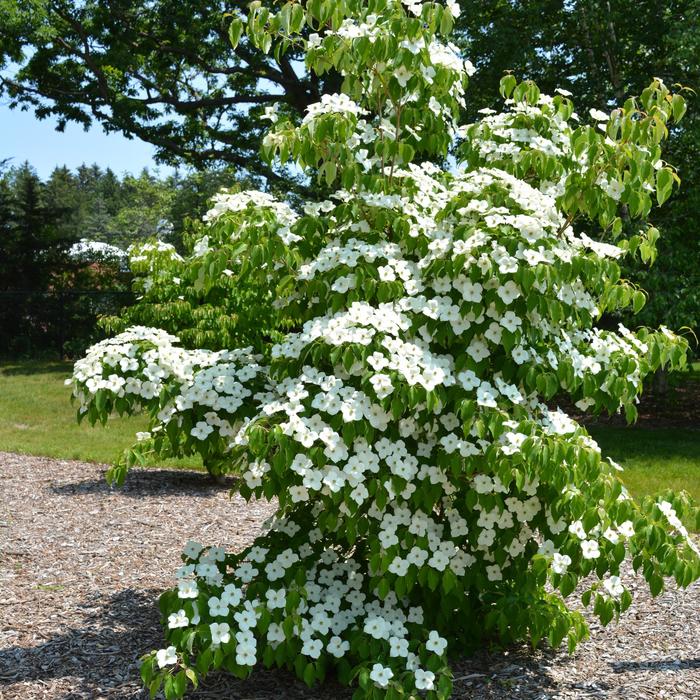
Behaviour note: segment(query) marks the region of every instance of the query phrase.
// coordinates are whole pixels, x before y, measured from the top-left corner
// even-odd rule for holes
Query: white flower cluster
[[[434,131],[441,130],[449,139],[456,133],[455,119],[460,106],[464,106],[465,79],[475,71],[473,65],[461,57],[459,50],[454,44],[438,41],[428,30],[402,39],[393,55],[373,62],[370,71],[360,65],[365,59],[365,52],[360,48],[368,43],[372,46],[393,42],[399,7],[389,4],[381,11],[364,13],[358,17],[346,17],[337,28],[324,28],[322,33],[311,33],[306,41],[306,50],[311,56],[327,53],[348,58],[336,67],[339,72],[361,83],[361,90],[353,92],[353,99],[344,93],[323,95],[319,101],[309,106],[298,133],[304,134],[313,140],[316,133],[316,119],[331,114],[352,118],[346,121],[355,129],[346,142],[347,154],[367,172],[384,166],[384,158],[376,149],[377,143],[386,139],[394,140],[401,137],[419,142],[424,139],[424,113],[416,107],[424,98],[435,118],[431,127]],[[289,131],[289,122],[265,135],[264,147],[273,150],[282,146]],[[406,93],[398,99],[387,99],[387,83],[394,80]],[[423,7],[420,2],[406,6],[409,12],[420,16]],[[449,5],[453,17],[458,14],[458,6],[452,1]],[[400,120],[395,119],[399,108],[403,112]]]
[[[150,406],[154,401],[159,409],[149,432],[138,434],[137,439],[143,440],[161,431],[174,419],[181,427],[186,414],[190,416],[189,434],[199,440],[205,440],[215,431],[224,439],[235,435],[235,416],[257,388],[264,386],[268,369],[258,363],[261,358],[251,353],[250,348],[215,352],[204,350],[189,351],[175,345],[177,338],[158,329],[132,326],[128,331],[94,345],[83,359],[76,362],[72,378],[65,382],[74,386],[74,395],[80,400],[80,411],[84,413],[96,402],[98,392],[107,392],[113,400],[124,399],[137,406]],[[168,399],[162,400],[161,395],[167,387]]]
[[[677,515],[676,512],[671,503],[667,501],[663,500],[658,505],[660,511],[661,511],[668,522],[682,537],[684,537],[689,547],[700,556],[700,550],[689,534],[687,529]]]
[[[497,164],[503,161],[519,162],[529,151],[535,151],[556,158],[560,163],[568,161],[582,165],[586,164],[585,156],[579,161],[573,157],[573,148],[571,143],[572,127],[554,108],[552,98],[546,95],[541,95],[537,106],[521,102],[509,101],[509,111],[500,114],[488,109],[481,110],[482,118],[476,126],[460,127],[460,135],[471,136],[468,146],[476,150],[483,162]],[[545,183],[542,189],[548,189],[556,183]],[[574,112],[570,118],[575,121],[579,118]],[[478,129],[478,138],[474,138],[475,128]]]
[[[143,243],[131,244],[127,250],[131,264],[142,262],[153,262],[154,259],[164,255],[169,259],[182,262],[183,258],[177,252],[174,246],[159,240]]]
[[[307,124],[314,121],[319,115],[332,113],[349,114],[356,116],[367,114],[367,110],[362,108],[346,95],[343,93],[327,94],[322,95],[321,101],[310,104],[307,108],[307,112],[301,124]]]
[[[252,667],[259,661],[265,646],[275,649],[281,644],[299,640],[301,654],[311,660],[319,659],[323,653],[340,660],[364,638],[366,643],[377,642],[385,649],[391,665],[375,664],[372,668],[371,681],[384,688],[393,676],[407,671],[413,674],[417,689],[432,690],[436,675],[422,667],[444,656],[448,642],[435,630],[424,630],[425,614],[421,606],[412,605],[391,592],[382,599],[366,591],[367,577],[361,565],[351,557],[341,559],[335,550],[322,548],[322,531],[313,527],[300,543],[301,527],[291,519],[276,521],[273,531],[277,546],[273,549],[263,543],[254,545],[232,560],[218,547],[204,548],[198,543],[189,541],[184,551],[185,564],[178,570],[177,610],[168,615],[168,628],[174,630],[194,627],[207,630],[213,647],[230,649],[238,665]],[[164,667],[178,662],[173,647],[158,651],[158,665]],[[229,566],[236,581],[227,584]],[[259,583],[261,575],[272,585],[261,587]],[[415,639],[419,629],[423,640]]]
[[[147,402],[157,396],[166,381],[173,377],[181,379],[193,370],[193,365],[184,360],[190,354],[175,345],[177,338],[159,329],[143,327],[132,327],[123,333],[100,342],[90,348],[85,357],[75,363],[72,379],[67,380],[66,384],[74,384],[74,395],[81,401],[81,410],[87,410],[87,406],[98,391],[107,390],[120,398],[130,394]],[[196,356],[206,356],[206,350]]]
[[[69,248],[68,253],[71,258],[86,263],[98,262],[104,260],[113,260],[122,263],[126,262],[127,253],[119,247],[100,241],[90,240],[86,238],[81,238],[80,241],[75,243]]]
[[[524,293],[517,279],[523,267],[538,268],[571,262],[577,257],[616,257],[620,250],[564,228],[553,199],[500,170],[481,170],[454,178],[450,190],[426,173],[411,169],[397,173],[407,184],[414,181],[420,198],[360,195],[371,205],[394,209],[409,219],[411,235],[427,237],[427,254],[412,259],[396,242],[365,243],[357,237],[358,231],[371,229],[367,221],[347,227],[340,221],[335,229],[351,237],[333,239],[315,258],[299,267],[298,280],[326,279],[331,290],[341,294],[358,287],[356,270],[376,275],[379,282],[399,282],[407,296],[375,307],[365,302],[353,302],[346,311],[316,316],[273,350],[273,357],[299,358],[309,345],[320,340],[336,347],[351,343],[368,347],[377,342],[382,346],[367,361],[379,376],[373,383],[380,399],[392,392],[391,382],[384,369],[399,371],[410,385],[418,383],[429,389],[453,383],[452,359],[432,357],[428,346],[437,323],[445,323],[464,340],[466,354],[477,363],[490,358],[498,348],[509,344],[511,359],[519,366],[534,361],[557,370],[562,360],[572,364],[574,377],[599,374],[604,367],[612,380],[601,387],[601,392],[611,390],[615,367],[626,368],[623,373],[632,394],[640,387],[641,372],[629,370],[629,361],[639,368],[648,348],[622,327],[620,334],[578,329],[581,312],[591,319],[599,313],[593,294],[581,279],[533,283],[539,294],[566,309],[561,315],[572,321],[553,323],[538,309],[524,309]],[[496,396],[503,395],[518,404],[524,400],[518,387],[498,379],[496,384],[480,381],[464,389],[477,389],[480,405],[495,405]],[[522,208],[519,214],[481,198],[483,188],[498,185]],[[437,261],[457,261],[475,272],[450,277],[425,275]],[[470,198],[447,218],[443,213],[455,191]],[[420,315],[427,323],[419,328],[420,337],[407,343],[401,338]],[[345,203],[352,201],[348,193],[338,194]],[[368,262],[376,272],[367,272]]]
[[[288,227],[295,223],[298,217],[288,204],[279,201],[271,194],[255,190],[248,190],[240,192],[230,192],[223,189],[212,198],[213,207],[203,215],[203,221],[207,223],[213,222],[227,212],[239,212],[244,211],[250,207],[268,209],[272,210],[281,224]]]

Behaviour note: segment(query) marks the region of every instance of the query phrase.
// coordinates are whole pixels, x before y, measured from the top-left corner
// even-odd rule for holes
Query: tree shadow
[[[66,698],[92,698],[96,697],[145,700],[147,693],[142,689],[137,660],[146,652],[163,646],[163,633],[160,625],[157,598],[160,591],[127,589],[111,596],[97,594],[82,601],[75,609],[81,613],[72,625],[35,646],[25,647],[17,645],[0,650],[0,697],[31,697],[31,684],[47,686],[54,682]],[[471,655],[453,659],[454,685],[452,697],[461,700],[486,700],[490,698],[518,697],[559,698],[562,688],[549,674],[550,667],[560,662],[564,653],[544,647],[535,651],[525,644],[503,650],[479,651]],[[284,670],[256,668],[248,679],[240,680],[227,673],[211,673],[198,688],[187,695],[194,700],[310,700],[350,700],[353,690],[340,686],[331,675],[323,685],[309,689],[290,672]],[[614,672],[694,670],[700,668],[700,658],[688,659],[610,662]],[[600,682],[595,686],[603,693],[611,686]],[[577,683],[571,689],[581,688]]]
[[[123,487],[110,486],[103,477],[49,486],[52,492],[59,495],[78,495],[118,493],[125,496],[136,498],[154,496],[180,495],[184,493],[194,497],[210,497],[216,493],[228,491],[236,486],[237,478],[232,476],[215,478],[204,472],[179,469],[160,469],[136,468],[129,471]]]
[[[351,700],[354,689],[339,685],[334,679],[328,677],[324,683],[310,688],[301,682],[292,672],[281,669],[267,669],[257,666],[248,680],[240,680],[226,673],[216,673],[207,677],[198,690],[190,693],[186,696],[194,700],[278,700]]]
[[[478,650],[472,654],[451,660],[454,677],[452,698],[480,700],[495,697],[532,697],[543,698],[557,697],[559,687],[548,672],[549,667],[557,662],[560,653],[544,646],[534,650],[526,644],[522,644],[504,649]]]
[[[18,361],[15,359],[8,359],[0,358],[0,375],[13,376],[27,376],[50,373],[64,374],[66,378],[70,376],[73,368],[73,363],[60,360],[38,360]]]
[[[148,694],[142,689],[138,663],[143,654],[164,644],[157,603],[158,591],[152,589],[143,591],[129,589],[108,597],[97,595],[77,607],[85,611],[79,623],[33,647],[13,646],[0,650],[0,698],[6,693],[17,692],[17,697],[31,697],[31,691],[26,684],[65,680],[61,684],[62,697],[81,698],[111,697],[116,698],[147,698]],[[206,699],[276,700],[282,696],[287,700],[315,698],[319,700],[349,700],[352,691],[340,686],[331,679],[321,687],[309,689],[288,671],[256,669],[250,678],[241,680],[225,673],[211,674],[197,690],[188,694],[190,698]]]
[[[71,627],[35,646],[27,647],[15,646],[0,650],[0,697],[4,687],[17,683],[45,682],[52,679],[70,678],[71,697],[97,697],[120,690],[119,697],[139,697],[137,657],[144,651],[160,645],[159,615],[156,601],[157,591],[138,591],[128,589],[105,599],[100,595],[82,602],[79,607],[85,610],[79,626]],[[126,694],[130,688],[135,694]]]
[[[696,658],[686,659],[651,660],[649,661],[632,661],[610,662],[610,665],[616,673],[625,673],[641,671],[652,671],[656,672],[665,671],[672,671],[693,670],[700,669],[700,657]]]
[[[604,452],[623,464],[631,459],[657,457],[668,459],[679,459],[696,460],[700,455],[700,444],[698,440],[700,434],[697,424],[693,429],[659,427],[654,429],[635,426],[623,427],[598,426],[589,426],[590,433],[600,445]]]

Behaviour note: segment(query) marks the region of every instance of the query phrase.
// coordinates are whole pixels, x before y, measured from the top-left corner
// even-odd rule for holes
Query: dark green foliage
[[[246,232],[246,243],[240,242],[242,232],[238,215],[226,215],[211,225],[191,220],[182,241],[183,257],[176,256],[169,250],[157,251],[147,242],[142,250],[136,249],[131,258],[137,302],[121,310],[119,315],[103,319],[102,326],[112,334],[119,333],[134,325],[156,327],[178,336],[183,346],[190,349],[201,348],[217,350],[251,346],[258,352],[267,353],[270,345],[281,338],[281,331],[294,327],[295,322],[273,307],[275,296],[275,278],[270,276],[266,265],[261,263],[276,255],[293,257],[299,254],[287,250],[278,237],[265,229],[266,219],[260,218],[261,229]],[[196,244],[205,237],[211,249],[205,255],[196,254]]]
[[[26,164],[0,177],[0,299],[0,353],[27,353],[46,343],[55,347],[64,339],[63,325],[72,311],[64,298],[66,281],[79,270],[68,253],[75,240],[66,225],[70,210],[60,206],[48,196],[44,185],[30,166]]]
[[[280,99],[297,113],[319,98],[319,80],[304,77],[294,65],[294,54],[274,60],[244,42],[233,52],[227,35],[231,12],[247,7],[248,2],[188,2],[164,0],[144,4],[135,0],[90,0],[80,3],[43,0],[1,0],[0,13],[0,63],[14,61],[13,69],[0,82],[14,104],[33,107],[38,116],[57,115],[60,129],[70,120],[86,126],[96,121],[110,131],[118,131],[154,144],[160,159],[171,164],[185,162],[201,166],[219,162],[275,180],[280,177],[256,158],[260,136],[265,124],[260,118],[266,105]]]
[[[95,323],[102,316],[112,317],[134,300],[125,260],[70,257],[70,248],[82,239],[113,245],[124,251],[132,244],[155,238],[175,245],[183,253],[213,195],[224,186],[236,184],[236,177],[228,167],[204,173],[179,172],[162,179],[144,169],[140,174],[119,176],[96,165],[83,165],[74,171],[58,166],[43,183],[28,163],[11,169],[0,170],[0,293],[4,307],[0,313],[0,353],[77,355],[104,333]],[[246,305],[245,293],[235,288],[224,294],[219,290],[202,291],[183,277],[193,305],[176,327],[193,329],[183,340],[199,346],[217,345],[206,340],[223,331],[222,314],[227,317]],[[150,315],[159,311],[152,298],[132,311],[124,310],[124,318],[134,323],[151,323]],[[180,291],[172,297],[159,298],[159,303],[176,301]]]

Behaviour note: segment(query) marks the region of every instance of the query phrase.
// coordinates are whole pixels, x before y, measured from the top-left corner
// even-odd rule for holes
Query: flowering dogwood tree
[[[389,0],[315,0],[284,5],[276,14],[254,2],[247,16],[232,24],[232,37],[281,54],[292,46],[304,47],[307,70],[320,74],[332,68],[343,76],[342,93],[324,96],[298,125],[269,110],[272,127],[264,142],[264,156],[314,170],[336,192],[325,202],[308,204],[300,217],[266,196],[244,193],[220,199],[214,220],[227,227],[202,243],[201,284],[219,284],[230,261],[219,249],[233,245],[240,265],[276,292],[275,310],[299,321],[299,329],[268,347],[215,351],[181,349],[173,335],[140,326],[97,346],[76,366],[75,391],[84,410],[97,418],[139,405],[152,410],[154,440],[199,441],[241,469],[243,496],[277,498],[277,514],[251,546],[238,553],[188,542],[175,587],[160,598],[168,644],[142,661],[142,677],[151,691],[177,698],[213,668],[246,677],[257,663],[291,668],[309,685],[323,680],[332,666],[341,682],[357,686],[357,698],[448,697],[452,689],[448,658],[488,639],[576,644],[588,635],[585,620],[566,603],[579,584],[583,600],[606,625],[632,603],[619,567],[628,556],[656,595],[670,576],[684,587],[700,576],[699,555],[681,520],[692,510],[681,495],[635,502],[586,430],[550,403],[562,392],[589,412],[624,410],[632,421],[644,377],[660,366],[683,367],[687,343],[667,330],[599,330],[594,324],[604,311],[644,304],[644,294],[621,279],[617,259],[626,254],[652,262],[658,233],[642,224],[654,197],[663,204],[678,177],[659,157],[669,122],[682,118],[685,103],[659,81],[612,113],[578,116],[564,90],[551,98],[507,75],[500,86],[507,108],[464,127],[457,123],[471,67],[446,40],[459,6]]]

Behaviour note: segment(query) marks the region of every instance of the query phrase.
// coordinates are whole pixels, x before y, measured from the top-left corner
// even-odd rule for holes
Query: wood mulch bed
[[[247,504],[236,495],[230,500],[227,485],[214,485],[205,474],[155,469],[131,472],[123,490],[109,489],[104,480],[105,466],[0,453],[0,699],[144,698],[138,674],[138,656],[162,644],[156,601],[160,592],[171,585],[182,545],[190,538],[236,549],[250,542],[273,507],[262,502]],[[640,593],[620,624],[603,629],[593,624],[592,637],[572,656],[549,650],[533,652],[524,647],[482,654],[455,663],[455,698],[496,699],[602,698],[696,700],[700,697],[700,584],[684,592],[671,589],[652,601],[641,580],[634,582]],[[351,693],[332,684],[311,691],[284,672],[260,671],[244,682],[224,676],[212,677],[191,698],[258,700],[310,698],[344,700]]]
[[[645,429],[674,428],[700,430],[700,380],[693,376],[689,377],[671,375],[672,381],[665,392],[661,392],[651,387],[646,387],[637,405],[638,416],[634,426]],[[587,425],[604,425],[616,427],[624,427],[628,426],[624,413],[610,415],[604,414],[594,418],[586,414],[582,414],[564,395],[553,402],[554,406],[558,405],[573,418]]]

